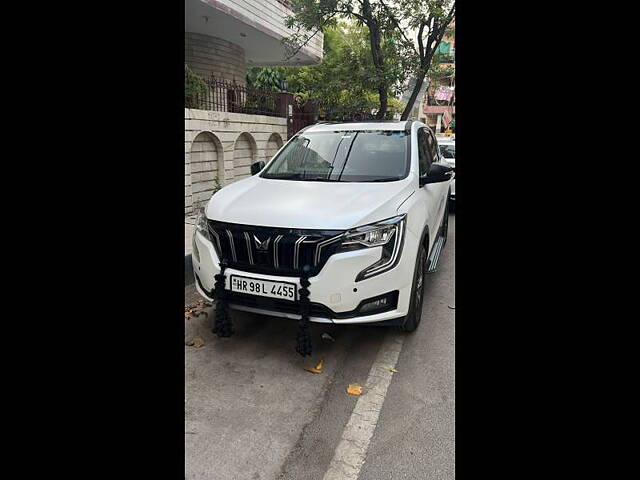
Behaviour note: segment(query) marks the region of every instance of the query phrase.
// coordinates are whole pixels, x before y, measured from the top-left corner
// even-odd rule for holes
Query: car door
[[[426,207],[427,218],[426,223],[429,229],[429,250],[431,249],[439,226],[439,219],[438,214],[440,207],[441,188],[441,184],[427,184],[418,189],[417,193],[419,196],[419,201],[423,202]],[[426,174],[434,160],[439,162],[439,157],[435,156],[429,140],[429,132],[426,127],[420,127],[417,132],[419,175],[422,176]]]
[[[449,186],[450,182],[442,182],[428,185],[434,188],[432,190],[437,197],[437,210],[435,215],[437,220],[437,224],[439,227],[446,206],[446,202],[448,195]],[[428,148],[433,162],[441,163],[446,165],[440,151],[437,140],[433,132],[429,129],[427,129],[427,136]]]

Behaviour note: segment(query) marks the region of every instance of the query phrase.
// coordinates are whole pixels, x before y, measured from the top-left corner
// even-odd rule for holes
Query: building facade
[[[441,71],[452,72],[443,76],[430,83],[428,87],[423,94],[420,109],[420,120],[428,125],[437,133],[442,133],[450,127],[451,123],[455,118],[455,35],[450,35],[443,38],[436,52],[439,60],[439,67]],[[453,21],[451,27],[455,28],[455,21]]]
[[[285,18],[292,13],[286,0],[185,0],[185,67],[207,82],[206,94],[196,102],[185,105],[185,213],[190,213],[209,199],[216,189],[250,175],[250,164],[260,160],[268,161],[287,139],[291,108],[288,97],[281,95],[257,95],[246,86],[246,70],[252,66],[308,65],[321,64],[323,52],[323,38],[320,32],[291,58],[281,40],[294,33],[285,26]]]

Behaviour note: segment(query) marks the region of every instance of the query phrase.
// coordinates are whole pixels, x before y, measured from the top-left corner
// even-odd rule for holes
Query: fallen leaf
[[[347,389],[347,393],[353,395],[361,395],[362,391],[362,387],[360,385],[356,384],[349,384]]]
[[[332,336],[327,333],[323,333],[321,337],[322,340],[331,341],[331,342],[335,342],[335,340]]]
[[[394,367],[388,366],[384,366],[383,368],[388,371],[395,373],[399,372]]]
[[[315,374],[319,374],[322,373],[323,361],[321,359],[315,367],[305,367],[305,370]]]
[[[200,347],[204,346],[205,342],[204,341],[201,337],[195,337],[191,340],[184,343],[188,346],[192,346],[196,348],[200,348]]]

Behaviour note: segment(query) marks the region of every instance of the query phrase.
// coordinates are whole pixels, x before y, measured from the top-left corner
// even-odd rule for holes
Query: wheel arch
[[[426,252],[428,257],[430,250],[429,252],[430,247],[430,237],[429,226],[425,225],[421,236],[419,245],[421,245],[425,246]]]

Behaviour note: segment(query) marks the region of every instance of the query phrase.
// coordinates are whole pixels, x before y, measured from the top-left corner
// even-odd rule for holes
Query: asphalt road
[[[348,383],[359,383],[367,387],[368,376],[385,340],[399,340],[402,347],[379,413],[373,420],[375,429],[366,446],[366,454],[358,466],[360,480],[407,479],[455,479],[455,216],[451,214],[448,242],[441,256],[438,271],[427,276],[422,323],[412,335],[381,327],[312,324],[314,354],[304,359],[295,352],[296,321],[232,312],[236,334],[228,339],[218,339],[211,331],[214,311],[185,321],[185,340],[200,336],[206,344],[200,348],[185,346],[185,478],[190,479],[224,480],[261,479],[322,480],[333,461],[359,398],[344,393]],[[314,375],[303,369],[314,364],[323,359],[323,374]],[[185,291],[186,303],[193,303],[199,297],[189,286]],[[321,336],[326,331],[336,342],[322,341]]]

